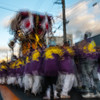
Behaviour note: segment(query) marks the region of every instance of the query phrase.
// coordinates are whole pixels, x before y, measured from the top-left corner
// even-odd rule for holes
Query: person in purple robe
[[[79,43],[77,47],[77,51],[76,49],[78,55],[80,59],[79,60],[81,72],[82,85],[85,87],[84,89],[86,93],[87,94],[81,95],[85,98],[100,97],[100,82],[97,75],[97,66],[98,52],[96,52],[96,45],[94,41],[90,39],[88,39],[88,35],[86,33],[84,36],[84,40]]]
[[[24,88],[24,92],[29,93],[29,91],[32,87],[33,80],[32,76],[31,65],[30,67],[31,61],[30,60],[31,56],[31,52],[30,54],[26,56],[25,61],[26,62],[25,65],[23,77],[23,82]]]
[[[42,85],[41,87],[42,82],[41,84],[43,78],[42,77],[43,73],[41,68],[42,66],[42,60],[43,62],[42,57],[42,51],[39,47],[33,51],[31,55],[31,61],[30,66],[31,68],[33,81],[31,93],[35,95],[36,95],[38,92],[39,94],[42,89]]]
[[[4,60],[0,65],[0,83],[2,84],[6,84],[7,71],[7,64]]]
[[[24,61],[22,57],[18,58],[18,59],[16,63],[16,75],[18,83],[18,84],[22,89],[23,85],[22,80],[23,76],[24,66]]]
[[[56,92],[55,88],[56,90],[55,86],[57,79],[57,78],[59,71],[60,57],[62,55],[62,51],[61,48],[60,48],[56,46],[51,46],[48,48],[46,48],[44,54],[43,53],[44,60],[42,65],[43,65],[44,80],[44,84],[45,82],[43,89],[46,93],[46,96],[43,97],[43,99],[50,99],[50,94],[55,96],[54,97],[54,98],[58,98],[56,94]],[[53,93],[54,91],[54,95]]]
[[[16,65],[17,57],[14,55],[13,54],[11,61],[9,63],[8,70],[7,83],[8,85],[13,84],[11,85],[15,85],[17,81],[15,80],[17,80],[16,73]]]
[[[69,46],[69,43],[67,42],[64,43],[63,52],[63,56],[61,57],[60,64],[59,73],[58,80],[56,88],[59,90],[62,89],[61,94],[61,98],[70,98],[70,95],[69,97],[68,93],[72,88],[73,86],[77,86],[77,82],[75,74],[76,68],[74,60],[74,54],[75,56],[73,48]]]

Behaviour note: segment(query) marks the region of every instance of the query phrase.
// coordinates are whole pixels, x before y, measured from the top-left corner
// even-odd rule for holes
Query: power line
[[[19,7],[17,6],[7,2],[4,2],[0,1],[0,5],[3,6],[5,6],[10,7],[8,6],[13,7],[17,9]]]
[[[60,26],[57,28],[56,29],[53,33],[56,33],[57,30],[61,28],[58,28],[62,26],[63,25]],[[95,27],[92,29],[95,29],[96,25]]]
[[[71,7],[72,9],[70,10],[73,10],[74,13],[67,16],[67,19],[73,19],[71,15],[73,15],[75,19],[75,16],[79,14],[79,12],[77,12],[77,8],[78,9],[83,6],[85,5],[81,5],[75,8],[73,8],[74,6],[82,2],[80,2],[79,0],[79,2],[75,4],[75,5]],[[53,16],[56,17],[57,20],[58,18],[61,19],[62,19],[61,16],[57,15],[59,16]],[[87,1],[87,3],[91,2],[89,1],[91,0]],[[70,11],[66,12],[69,13]],[[85,1],[87,0],[83,0]],[[89,8],[90,8],[90,7],[89,6]],[[82,11],[82,13],[83,13],[83,12]]]
[[[73,9],[76,10],[79,9],[79,7],[85,6],[84,5],[81,5]],[[59,27],[61,27],[62,26],[62,24],[60,26],[58,26],[58,28],[56,28],[56,30],[53,32],[56,33],[57,30],[59,29]],[[74,15],[79,13],[74,12],[74,14],[71,14],[71,15]],[[69,20],[68,21],[66,21],[66,24],[68,24],[69,23]],[[59,18],[59,16],[55,16],[56,18]],[[81,3],[80,1],[76,5],[79,3]],[[87,3],[90,2],[90,0]],[[76,6],[74,5],[73,7]],[[85,0],[84,1],[85,1]],[[89,7],[90,8],[90,7]],[[69,15],[70,16],[70,15]],[[68,17],[68,16],[67,16]],[[70,18],[70,17],[69,17]],[[62,18],[61,18],[62,19]]]
[[[15,12],[19,12],[14,10],[1,6],[0,6],[0,8],[6,10]]]

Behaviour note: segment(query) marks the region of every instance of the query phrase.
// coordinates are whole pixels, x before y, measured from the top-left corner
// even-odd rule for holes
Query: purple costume
[[[44,60],[43,67],[44,65],[44,75],[49,76],[57,76],[58,75],[59,67],[59,56],[55,54],[53,54],[54,59],[48,59]]]
[[[11,67],[13,63],[14,63],[16,62],[13,61],[9,62],[8,75],[9,76],[16,76],[16,69]]]
[[[42,51],[35,50],[37,51],[33,51],[32,56],[32,57],[30,65],[31,70],[33,75],[43,75],[42,62],[43,64],[43,56],[42,58],[43,51],[41,50]],[[38,55],[35,60],[34,57],[36,56],[33,56],[37,53],[38,53]]]
[[[16,66],[16,76],[22,76],[23,75],[24,67],[24,63],[21,58],[20,62],[21,62],[20,64],[18,60],[17,62],[18,64]]]
[[[58,50],[57,50],[57,48],[54,47],[51,47],[49,49],[47,48],[44,53],[44,51],[43,72],[44,72],[44,76],[57,76],[59,71],[60,57],[59,54],[57,53]],[[48,52],[47,54],[49,53],[50,50],[50,54],[47,59],[45,53]],[[49,58],[49,56],[51,57],[52,56],[52,58]],[[56,53],[54,51],[56,51]],[[53,52],[54,52],[54,53]]]
[[[64,55],[63,55],[61,60],[60,61],[60,70],[58,70],[62,73],[68,73],[68,74],[76,72],[75,71],[75,64],[73,59],[69,53],[67,53],[69,52],[65,50]]]
[[[28,61],[26,60],[26,66],[25,64],[24,74],[32,74],[31,68],[30,64],[31,65],[30,61],[28,56],[27,55],[26,59],[28,58]]]

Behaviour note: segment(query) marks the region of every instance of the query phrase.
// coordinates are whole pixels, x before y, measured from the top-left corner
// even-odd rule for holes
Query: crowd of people
[[[31,50],[29,54],[26,56],[21,57],[17,58],[16,56],[13,56],[10,62],[1,62],[0,65],[0,84],[15,85],[19,85],[21,89],[23,87],[25,91],[26,92],[30,90],[32,94],[36,95],[39,93],[45,93],[44,97],[42,98],[46,99],[50,99],[51,95],[51,94],[54,95],[54,98],[59,98],[59,96],[57,95],[60,91],[60,97],[63,98],[70,98],[69,91],[74,87],[80,88],[80,90],[84,90],[86,94],[82,95],[85,98],[93,97],[92,98],[96,97],[100,97],[100,52],[97,52],[96,49],[96,45],[94,41],[87,38],[87,34],[85,34],[85,37],[83,41],[73,47],[70,46],[68,42],[65,42],[63,46],[61,46],[63,47],[50,45],[50,47],[46,48],[47,47],[40,48],[34,49],[36,50]],[[53,90],[53,93],[50,91]]]

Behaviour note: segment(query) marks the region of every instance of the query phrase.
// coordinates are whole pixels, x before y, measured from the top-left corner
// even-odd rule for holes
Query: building
[[[96,46],[100,47],[100,34],[93,36],[89,38],[95,41],[96,44]],[[76,43],[76,45],[80,42]],[[80,41],[81,42],[81,41]]]
[[[98,47],[99,45],[100,47],[100,34],[97,35],[89,38],[92,39],[93,39]]]
[[[56,45],[58,45],[62,46],[63,44],[63,36],[52,36],[54,37],[49,37],[49,41],[51,41],[52,40],[56,42]],[[73,45],[73,41],[72,34],[67,34],[67,41],[69,41],[70,45]]]

